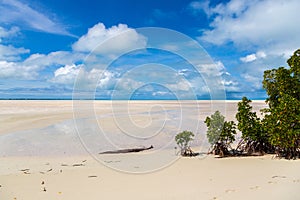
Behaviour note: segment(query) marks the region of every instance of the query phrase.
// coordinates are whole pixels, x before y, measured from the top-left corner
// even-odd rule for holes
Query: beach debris
[[[80,163],[78,163],[76,164],[71,165],[74,167],[80,166],[84,166],[84,164]]]
[[[30,174],[29,170],[31,169],[21,169],[20,171],[24,173],[25,174]]]
[[[286,178],[286,176],[282,176],[274,175],[276,176],[272,176],[272,178]]]
[[[41,174],[45,174],[45,172],[40,171]]]
[[[43,185],[46,183],[43,181],[40,183]]]
[[[277,184],[277,182],[275,181],[268,181],[269,184]]]
[[[61,164],[61,166],[68,166],[68,164]]]
[[[86,162],[88,160],[83,160],[82,163]]]
[[[43,191],[46,192],[46,188],[44,187],[43,186]]]
[[[62,170],[60,168],[60,173],[62,173]]]
[[[255,190],[260,189],[260,186],[253,186],[255,187],[250,187],[251,190]]]
[[[62,194],[63,193],[59,191],[58,194]]]
[[[125,149],[110,151],[101,152],[98,154],[113,154],[126,153],[130,153],[139,152],[152,149],[153,148],[152,144],[151,146],[147,148],[143,147],[139,148],[133,148]]]
[[[98,176],[94,175],[90,175],[90,176],[87,177],[89,178],[96,178]]]
[[[46,171],[49,172],[53,170],[52,168],[48,170]]]

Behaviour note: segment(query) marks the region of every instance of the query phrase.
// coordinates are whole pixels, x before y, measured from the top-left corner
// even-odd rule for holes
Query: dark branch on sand
[[[153,148],[152,144],[150,147],[146,148],[145,147],[137,148],[124,149],[112,151],[107,151],[99,153],[100,154],[115,154],[124,153],[128,153],[139,152],[151,149]]]

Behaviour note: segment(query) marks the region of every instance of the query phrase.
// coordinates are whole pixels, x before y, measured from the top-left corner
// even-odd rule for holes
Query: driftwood
[[[78,163],[72,165],[73,167],[84,166],[84,164],[80,163],[76,164]]]
[[[153,148],[152,144],[150,147],[146,148],[145,147],[137,148],[124,149],[112,151],[107,151],[99,153],[100,154],[115,154],[124,153],[128,153],[139,152],[151,149]]]

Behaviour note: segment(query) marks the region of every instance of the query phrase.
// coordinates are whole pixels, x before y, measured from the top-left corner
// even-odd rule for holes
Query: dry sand
[[[0,145],[0,199],[22,199],[26,200],[43,199],[62,199],[66,200],[87,199],[299,199],[300,177],[300,161],[279,160],[270,155],[259,157],[235,158],[225,158],[221,159],[203,154],[195,158],[180,158],[175,154],[173,138],[178,131],[191,128],[196,134],[195,149],[205,153],[208,147],[205,138],[205,127],[202,121],[217,108],[223,109],[223,102],[212,103],[208,101],[190,102],[154,101],[116,102],[102,101],[92,102],[92,112],[91,105],[85,106],[86,102],[75,103],[74,111],[72,101],[0,101],[0,122],[1,126]],[[154,144],[154,149],[147,152],[129,154],[100,156],[98,152],[115,148],[128,147]],[[224,111],[228,120],[234,119],[237,101],[227,101]],[[266,106],[261,100],[252,104],[257,111]],[[73,113],[77,119],[73,121]],[[85,144],[85,149],[79,139]],[[76,125],[79,135],[74,127]],[[110,140],[114,143],[109,145]]]

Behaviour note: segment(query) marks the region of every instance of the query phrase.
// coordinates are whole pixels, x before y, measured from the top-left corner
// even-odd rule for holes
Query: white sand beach
[[[206,127],[203,122],[206,116],[212,114],[216,108],[221,109],[227,120],[234,120],[236,109],[237,101],[196,101],[186,101],[182,102],[170,101],[94,101],[87,102],[57,101],[0,101],[0,199],[24,200],[43,199],[61,199],[65,200],[90,199],[219,199],[298,199],[300,184],[300,160],[293,160],[277,159],[272,155],[236,158],[218,158],[205,154],[209,147],[205,137]],[[176,153],[174,137],[181,130],[191,130],[196,134],[193,149],[202,153],[198,156],[193,158],[181,158]],[[139,153],[106,155],[99,155],[102,151],[151,145],[155,146],[151,150]],[[252,105],[257,112],[262,108],[266,107],[264,101],[254,101]]]

